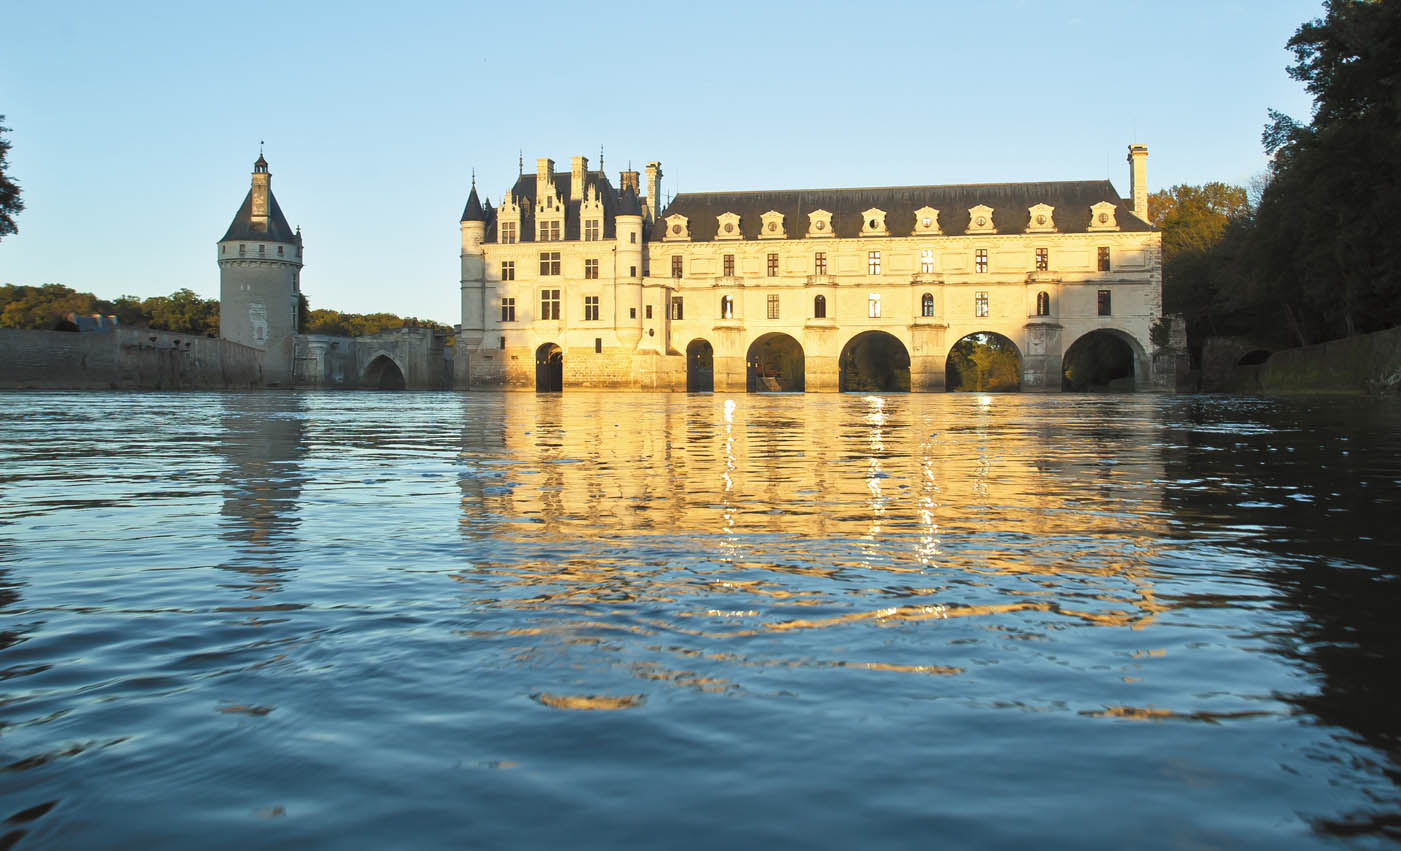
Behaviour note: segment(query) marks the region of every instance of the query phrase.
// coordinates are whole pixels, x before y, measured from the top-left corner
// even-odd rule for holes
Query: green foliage
[[[946,389],[953,391],[1013,391],[1021,389],[1021,366],[1020,357],[1014,343],[999,334],[979,333],[964,338],[952,347],[946,363]]]
[[[170,295],[141,300],[134,296],[122,296],[114,301],[99,299],[90,293],[80,293],[62,284],[47,284],[37,287],[6,284],[0,287],[0,327],[38,330],[57,329],[74,330],[65,318],[68,313],[116,315],[120,324],[211,336],[218,336],[219,301],[203,299],[187,288]]]
[[[4,115],[0,115],[0,239],[9,234],[17,233],[17,227],[14,220],[15,216],[24,209],[19,186],[9,175],[7,157],[11,144],[4,136],[10,129],[4,125]]]
[[[402,317],[388,313],[354,314],[325,309],[306,310],[305,333],[313,334],[356,337],[365,336],[406,328],[430,328],[442,331],[451,331],[450,327],[413,317]]]
[[[1165,348],[1171,343],[1171,326],[1168,320],[1164,317],[1160,317],[1154,321],[1150,327],[1149,337],[1151,342],[1155,348]]]
[[[143,314],[147,317],[146,325],[151,328],[210,336],[218,336],[219,324],[219,302],[215,300],[205,300],[189,289],[181,289],[169,296],[159,296],[146,299],[141,304]]]

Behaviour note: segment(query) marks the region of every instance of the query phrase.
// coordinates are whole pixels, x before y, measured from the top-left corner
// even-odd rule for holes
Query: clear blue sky
[[[1258,137],[1269,107],[1307,119],[1311,101],[1284,70],[1291,60],[1283,45],[1300,23],[1322,14],[1319,0],[1179,2],[1007,2],[589,4],[428,2],[413,4],[86,4],[51,1],[10,4],[4,13],[6,57],[0,65],[0,109],[12,131],[11,171],[25,194],[18,234],[0,241],[0,283],[61,283],[105,297],[163,295],[182,287],[217,298],[216,244],[245,195],[262,138],[279,203],[307,240],[303,287],[313,307],[396,312],[455,324],[458,317],[458,225],[475,167],[481,192],[497,200],[515,179],[520,148],[530,172],[535,157],[586,155],[594,168],[602,145],[609,173],[657,159],[664,164],[663,192],[1109,178],[1127,194],[1126,145],[1147,144],[1149,189],[1217,180],[1244,184],[1266,166]]]

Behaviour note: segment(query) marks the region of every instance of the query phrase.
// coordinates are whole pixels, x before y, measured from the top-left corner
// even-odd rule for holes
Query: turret
[[[619,312],[617,323],[619,341],[627,348],[635,347],[641,338],[644,316],[642,286],[643,266],[643,216],[636,190],[636,172],[623,172],[620,177],[622,188],[619,193],[615,216],[616,248],[616,288],[615,299]]]
[[[485,258],[483,244],[485,233],[486,215],[478,196],[474,181],[460,221],[461,247],[461,340],[470,348],[475,348],[481,341],[485,327]]]

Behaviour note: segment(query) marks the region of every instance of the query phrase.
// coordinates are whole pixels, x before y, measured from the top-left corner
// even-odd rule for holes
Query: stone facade
[[[648,164],[645,196],[634,171],[622,171],[618,188],[576,156],[567,175],[542,158],[533,176],[523,174],[499,206],[482,205],[473,187],[460,224],[462,317],[455,382],[458,387],[550,388],[552,368],[564,387],[676,390],[712,386],[717,392],[771,389],[840,390],[852,347],[874,335],[908,367],[910,390],[943,390],[948,352],[962,337],[995,332],[1014,342],[1021,360],[1023,390],[1060,390],[1063,357],[1072,344],[1093,332],[1106,332],[1129,346],[1138,387],[1156,383],[1148,329],[1161,312],[1161,238],[1147,223],[1146,147],[1130,146],[1131,198],[1123,200],[1107,181],[691,194],[678,195],[659,213],[661,164]]]

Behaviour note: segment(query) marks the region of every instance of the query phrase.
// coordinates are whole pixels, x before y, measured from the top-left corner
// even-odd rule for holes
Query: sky
[[[0,112],[11,131],[10,173],[24,193],[17,234],[0,239],[0,284],[60,283],[104,297],[166,295],[181,288],[218,298],[217,244],[245,196],[261,141],[279,205],[306,240],[302,288],[313,308],[396,313],[453,324],[459,321],[459,219],[475,173],[480,193],[497,201],[515,180],[522,151],[527,174],[543,155],[567,171],[571,155],[584,155],[610,173],[661,161],[663,196],[677,192],[969,183],[1107,178],[1128,194],[1127,145],[1146,144],[1149,191],[1216,180],[1245,185],[1267,166],[1259,136],[1271,107],[1307,121],[1312,100],[1285,71],[1292,59],[1284,45],[1301,23],[1323,14],[1319,0],[1139,2],[1024,0],[877,2],[620,3],[476,2],[227,4],[179,3],[116,4],[49,1],[10,4],[4,15],[6,60],[0,64]]]

